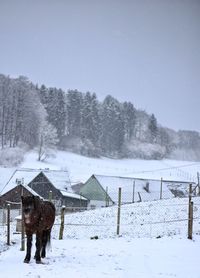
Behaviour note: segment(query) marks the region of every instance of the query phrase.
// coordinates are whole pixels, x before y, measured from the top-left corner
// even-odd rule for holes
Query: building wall
[[[62,195],[59,190],[56,189],[51,183],[43,174],[44,173],[41,173],[33,179],[28,185],[28,186],[36,192],[42,197],[45,199],[49,199],[49,192],[52,191],[52,199],[57,200],[62,199]]]
[[[106,206],[106,202],[107,203],[111,204],[112,202],[112,201],[98,182],[94,176],[92,176],[85,184],[81,189],[79,193],[88,199],[91,200],[101,201],[105,203]]]
[[[70,197],[64,197],[62,202],[62,206],[63,205],[67,208],[69,209],[67,210],[81,210],[83,208],[87,208],[88,201],[86,200],[79,199]]]
[[[17,186],[0,197],[0,205],[1,207],[5,207],[7,203],[7,201],[15,203],[21,203],[21,197],[23,193],[23,196],[32,196],[32,194],[30,192],[20,185],[17,185]],[[17,208],[17,205],[13,204],[13,206],[11,203],[11,208]],[[18,206],[20,206],[19,204]]]
[[[104,207],[107,205],[105,201],[91,200],[90,201],[88,205],[88,208],[91,209],[99,208]],[[108,206],[110,205],[109,203]]]

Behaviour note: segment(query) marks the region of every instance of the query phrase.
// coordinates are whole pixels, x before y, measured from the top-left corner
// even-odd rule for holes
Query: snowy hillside
[[[67,170],[69,174],[69,177],[72,183],[85,182],[92,174],[107,175],[141,178],[158,179],[162,178],[166,180],[187,181],[197,182],[197,172],[200,172],[200,162],[194,162],[167,160],[146,160],[124,159],[121,160],[104,158],[90,158],[67,152],[61,151],[57,151],[44,162],[37,161],[37,154],[34,152],[30,152],[26,154],[23,162],[15,168],[4,168],[0,167],[0,188],[2,188],[8,180],[16,168],[22,168],[43,169],[48,168],[54,170]]]
[[[138,200],[139,196],[137,191],[141,193],[142,200],[155,200],[160,198],[160,179],[163,178],[164,180],[181,182],[197,182],[197,174],[200,170],[200,162],[175,161],[173,160],[146,160],[124,159],[121,160],[105,158],[90,158],[78,155],[73,153],[61,151],[54,151],[50,157],[42,162],[37,160],[37,153],[33,151],[26,153],[23,162],[14,168],[0,167],[0,194],[9,189],[7,183],[17,169],[37,169],[64,170],[66,174],[66,178],[72,185],[80,182],[84,183],[94,174],[98,175],[115,176],[144,179],[148,179],[150,182],[150,193],[146,193],[143,189],[143,183],[145,186],[145,181],[140,183],[140,189],[137,190],[137,182],[135,186],[135,200]],[[163,198],[169,198],[171,193],[169,190],[170,182],[168,183],[163,183]],[[132,196],[125,191],[127,190],[123,188],[123,195],[127,202]],[[188,183],[180,189],[187,195],[188,189]],[[111,182],[109,182],[109,187],[108,189],[110,195],[111,193]],[[117,200],[117,189],[114,193]],[[132,187],[129,183],[129,193]],[[121,185],[116,182],[117,188]],[[25,183],[29,182],[25,179]]]
[[[162,177],[167,180],[171,180],[196,181],[197,177],[196,178],[197,171],[200,171],[200,162],[194,162],[167,160],[149,160],[121,159],[123,160],[116,159],[100,158],[102,159],[94,158],[90,158],[63,151],[58,151],[45,162],[38,162],[36,153],[32,152],[28,153],[25,157],[24,162],[19,166],[25,168],[40,168],[61,169],[68,170],[72,182],[83,181],[87,179],[93,174],[113,175],[129,177],[133,176],[143,178],[143,177],[159,179]]]

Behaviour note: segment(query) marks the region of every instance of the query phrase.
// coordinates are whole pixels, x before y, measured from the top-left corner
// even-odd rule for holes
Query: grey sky
[[[25,75],[35,83],[58,87],[65,89],[77,89],[83,92],[90,91],[96,93],[100,101],[109,93],[121,101],[129,100],[138,108],[144,109],[149,113],[154,113],[161,125],[177,129],[200,130],[200,0],[129,0],[98,0],[62,0],[23,0],[0,0],[0,73],[7,74],[12,76]]]

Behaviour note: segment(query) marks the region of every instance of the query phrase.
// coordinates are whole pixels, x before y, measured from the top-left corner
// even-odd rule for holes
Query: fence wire
[[[136,238],[149,237],[158,237],[169,236],[179,234],[184,234],[187,238],[188,228],[188,198],[174,198],[169,200],[161,200],[150,202],[139,202],[132,204],[121,204],[120,221],[120,235],[124,236],[128,236]],[[65,214],[64,233],[63,238],[90,238],[97,237],[102,238],[115,237],[117,229],[117,220],[118,206],[114,205],[110,207],[98,208],[94,210],[88,210],[83,212],[69,213]],[[200,197],[196,197],[192,199],[194,203],[193,224],[193,233],[200,233]],[[60,226],[60,218],[57,217],[54,230],[57,230]]]
[[[133,203],[125,202],[121,204],[119,228],[119,235],[133,238],[158,237],[177,235],[181,234],[187,237],[188,233],[188,198],[174,198],[169,200],[164,199],[155,201],[137,202]],[[91,238],[91,239],[116,237],[117,233],[117,220],[119,208],[117,203],[107,207],[101,207],[94,209],[87,209],[80,207],[73,208],[67,207],[64,218],[64,224],[63,239],[86,239]],[[15,217],[21,215],[20,205],[12,205],[10,211],[10,241],[13,242],[17,240],[21,240],[20,227],[20,217]],[[192,200],[194,204],[193,209],[193,234],[200,234],[200,197],[193,197]],[[7,242],[7,208],[0,208],[0,243]],[[61,224],[60,208],[57,212],[55,223],[52,230],[52,238],[59,239],[59,235]],[[124,201],[126,198],[125,193],[122,192]]]

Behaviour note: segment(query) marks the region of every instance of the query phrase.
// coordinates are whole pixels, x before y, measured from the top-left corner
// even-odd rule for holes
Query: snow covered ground
[[[175,198],[173,199],[163,200],[148,202],[144,202],[126,205],[121,206],[120,229],[120,235],[132,238],[149,238],[176,235],[180,234],[187,237],[188,217],[188,198]],[[72,238],[81,239],[97,236],[100,238],[112,238],[116,237],[117,223],[117,213],[118,209],[117,205],[112,207],[104,208],[88,211],[69,214],[65,215],[65,220],[64,239]],[[193,230],[195,234],[200,234],[200,197],[196,197],[192,198],[194,205],[194,211],[193,215],[194,219]],[[54,238],[57,238],[59,233],[59,225],[55,225],[53,232]],[[60,223],[60,218],[57,216],[56,223]]]
[[[59,223],[59,215],[52,232],[52,250],[48,253],[43,265],[36,265],[33,258],[29,264],[22,263],[26,252],[20,251],[20,235],[12,234],[12,244],[8,249],[0,237],[0,260],[1,278],[12,277],[18,278],[25,277],[60,277],[95,278],[100,277],[133,278],[167,278],[171,277],[184,278],[199,278],[200,223],[199,219],[200,211],[200,200],[197,196],[194,200],[194,240],[187,240],[187,229],[188,199],[181,199],[163,200],[122,206],[120,237],[116,236],[116,223],[117,207],[100,209],[65,215],[65,221],[64,240],[58,241]],[[91,159],[70,153],[58,152],[55,157],[49,158],[47,162],[38,162],[35,152],[28,153],[20,167],[26,168],[37,168],[63,169],[68,170],[71,181],[75,182],[87,180],[94,173],[98,174],[158,178],[196,181],[196,174],[200,167],[200,163],[166,160],[162,161],[124,160],[114,160],[105,158],[99,159]],[[2,188],[15,169],[0,168],[0,187]],[[90,236],[98,236],[98,240],[91,240]],[[1,232],[5,233],[5,226]]]
[[[31,152],[26,155],[24,161],[19,167],[32,168],[47,168],[51,169],[60,170],[60,169],[69,171],[69,176],[72,182],[86,181],[92,174],[122,176],[128,177],[149,178],[160,179],[161,177],[166,180],[171,180],[192,181],[196,182],[197,178],[197,172],[200,171],[200,162],[183,161],[165,160],[150,160],[128,159],[121,159],[97,158],[90,158],[67,152],[58,151],[45,162],[37,162],[37,155],[35,152]]]
[[[23,264],[24,252],[20,251],[18,244],[11,247],[8,251],[4,252],[0,255],[0,261],[1,277],[5,278],[9,278],[13,277],[18,278],[28,277],[35,278],[55,277],[64,278],[68,277],[75,278],[133,278],[169,278],[173,277],[180,278],[199,278],[199,259],[200,237],[196,237],[193,241],[188,240],[179,236],[171,237],[157,239],[137,239],[125,238],[107,239],[91,240],[87,239],[83,240],[76,240],[72,239],[63,241],[53,240],[52,245],[52,250],[44,261],[44,265],[36,265],[33,259],[29,264]]]
[[[120,236],[116,235],[117,206],[70,214],[66,214],[65,219],[65,226],[63,240],[58,240],[60,224],[60,216],[57,216],[55,224],[52,231],[52,246],[42,264],[37,266],[33,258],[28,265],[23,263],[25,252],[20,251],[20,234],[11,234],[12,245],[8,248],[4,245],[1,246],[7,249],[0,254],[0,268],[4,278],[17,277],[48,277],[46,276],[65,278],[65,277],[90,278],[98,277],[100,278],[109,277],[130,278],[134,277],[143,278],[167,278],[171,277],[184,278],[199,278],[199,266],[198,257],[200,245],[200,223],[199,219],[200,209],[200,197],[193,198],[194,204],[194,218],[197,218],[194,223],[194,236],[192,241],[187,239],[187,212],[188,203],[186,198],[156,201],[131,204],[122,206]],[[98,235],[98,239],[92,239],[90,238]],[[33,245],[32,255],[35,250]]]

